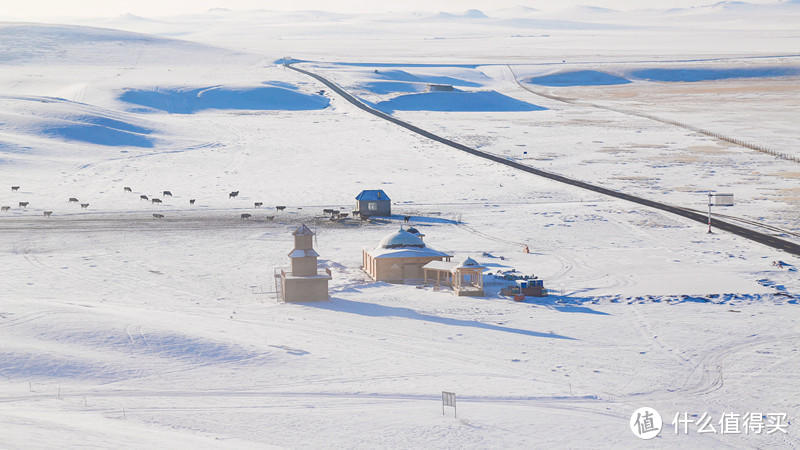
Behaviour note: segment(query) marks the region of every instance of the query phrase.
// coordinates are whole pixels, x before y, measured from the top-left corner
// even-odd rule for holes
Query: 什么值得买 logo
[[[629,424],[632,432],[641,439],[651,439],[655,437],[660,433],[663,424],[661,416],[655,409],[647,407],[642,407],[633,412],[630,419]]]

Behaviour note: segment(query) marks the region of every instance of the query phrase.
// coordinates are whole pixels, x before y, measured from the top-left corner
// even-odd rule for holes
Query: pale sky
[[[661,9],[711,4],[719,0],[664,0],[659,2],[640,0],[438,0],[410,0],[392,1],[368,0],[195,0],[0,0],[0,18],[8,20],[33,20],[62,17],[83,18],[112,17],[128,13],[148,17],[155,17],[206,12],[212,8],[227,8],[235,10],[265,9],[270,10],[303,10],[310,9],[345,12],[378,12],[419,10],[432,12],[441,11],[457,12],[472,8],[488,11],[520,5],[548,11],[556,10],[575,5],[589,5],[617,9],[639,9],[652,8]],[[775,3],[780,0],[748,0],[752,3]]]

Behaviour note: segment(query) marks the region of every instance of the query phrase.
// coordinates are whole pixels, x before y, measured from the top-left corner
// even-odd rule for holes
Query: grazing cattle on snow
[[[164,217],[164,215],[162,214],[154,213],[153,216],[155,219],[163,219]]]
[[[262,206],[263,206],[263,202],[254,202],[254,207],[258,208]]]
[[[237,197],[239,193],[239,191],[233,191],[229,193],[229,199]]]
[[[404,221],[405,223],[409,223],[411,216],[404,216]]]
[[[81,203],[80,205],[82,209],[84,209],[88,208],[89,204],[90,203]]]
[[[80,201],[76,198],[72,197],[70,197],[68,201],[68,202],[77,203]]]
[[[124,186],[124,191],[128,192],[132,192],[132,191],[131,187],[126,186],[125,188]]]
[[[190,205],[194,205],[196,201],[196,199],[190,199],[189,201]]]
[[[43,215],[46,217],[50,217],[52,215],[53,211],[43,211]]]
[[[163,202],[161,200],[157,198],[153,198],[152,200],[151,198],[151,202],[154,204],[159,203],[159,204]]]
[[[11,190],[14,191],[18,191],[20,187],[21,186],[11,186]]]
[[[276,210],[280,211],[285,210],[286,206],[276,206]]]
[[[0,211],[4,211],[2,212],[8,211],[10,210],[10,206],[2,206],[1,208],[0,206]]]
[[[21,207],[26,208],[29,204],[29,202],[19,202],[19,207]]]
[[[174,195],[170,192],[172,191],[163,191],[163,195],[165,196],[169,196],[171,197]]]
[[[244,220],[250,219],[252,217],[251,214],[247,213],[242,213],[241,215],[241,219]]]
[[[146,195],[140,195],[140,199],[143,200],[149,200],[148,196]]]
[[[265,216],[265,220],[270,221],[274,220],[274,216]]]

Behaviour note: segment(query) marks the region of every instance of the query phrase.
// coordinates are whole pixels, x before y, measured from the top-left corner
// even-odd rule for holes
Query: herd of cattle
[[[163,204],[163,199],[142,194],[139,196],[140,200],[150,201],[152,205],[158,205]],[[66,203],[73,203],[80,204],[81,209],[89,209],[90,203],[84,203],[75,197],[69,197]],[[18,201],[19,208],[27,209],[29,205],[29,201]],[[165,190],[161,192],[161,197],[173,197],[173,193],[169,190]],[[229,192],[228,199],[234,199],[238,197],[240,191]],[[239,217],[243,220],[247,220],[252,218],[252,214],[246,213],[242,213]],[[153,219],[164,219],[166,215],[159,213],[152,213]],[[10,205],[0,206],[0,212],[6,212],[12,210]],[[53,210],[45,210],[42,214],[46,217],[52,216]],[[259,208],[263,207],[263,202],[254,202],[254,208]],[[133,189],[129,186],[124,186],[123,191],[133,193]],[[19,192],[20,186],[16,185],[11,187],[12,192]],[[188,205],[193,206],[196,202],[196,198],[191,198]],[[277,211],[283,211],[287,206],[275,206]],[[265,219],[269,221],[273,220],[275,216],[266,216]]]

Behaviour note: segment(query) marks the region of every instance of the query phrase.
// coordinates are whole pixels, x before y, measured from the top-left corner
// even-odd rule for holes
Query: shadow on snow
[[[800,68],[796,67],[751,67],[749,68],[660,68],[642,69],[631,71],[629,75],[638,78],[650,81],[673,82],[691,82],[746,78],[764,78],[794,76],[800,75]]]
[[[605,312],[594,310],[588,307],[582,305],[582,304],[595,301],[595,299],[589,298],[584,298],[560,296],[547,296],[549,297],[533,298],[528,298],[523,303],[542,306],[550,309],[562,312],[591,314],[600,315],[612,315]]]
[[[280,110],[293,111],[326,109],[331,101],[327,97],[317,94],[307,94],[299,92],[294,87],[287,87],[281,83],[272,82],[268,86],[245,88],[234,88],[217,86],[191,89],[179,88],[129,89],[124,91],[118,98],[122,101],[160,111],[181,114],[190,114],[209,109],[226,110]]]
[[[618,85],[631,83],[631,81],[615,75],[603,72],[591,70],[562,72],[541,76],[530,78],[524,81],[532,84],[555,87],[578,86]]]
[[[304,305],[321,309],[360,315],[368,317],[397,317],[428,322],[451,326],[469,327],[524,335],[528,336],[557,339],[576,340],[571,337],[555,334],[489,324],[475,321],[450,318],[421,313],[409,308],[388,306],[342,299],[334,297],[328,302],[306,303]]]
[[[390,114],[395,111],[435,111],[458,112],[506,112],[537,111],[546,110],[546,108],[509,97],[494,91],[477,91],[473,92],[459,91],[449,92],[432,92],[402,95],[386,101],[382,101],[371,106],[381,111]]]

